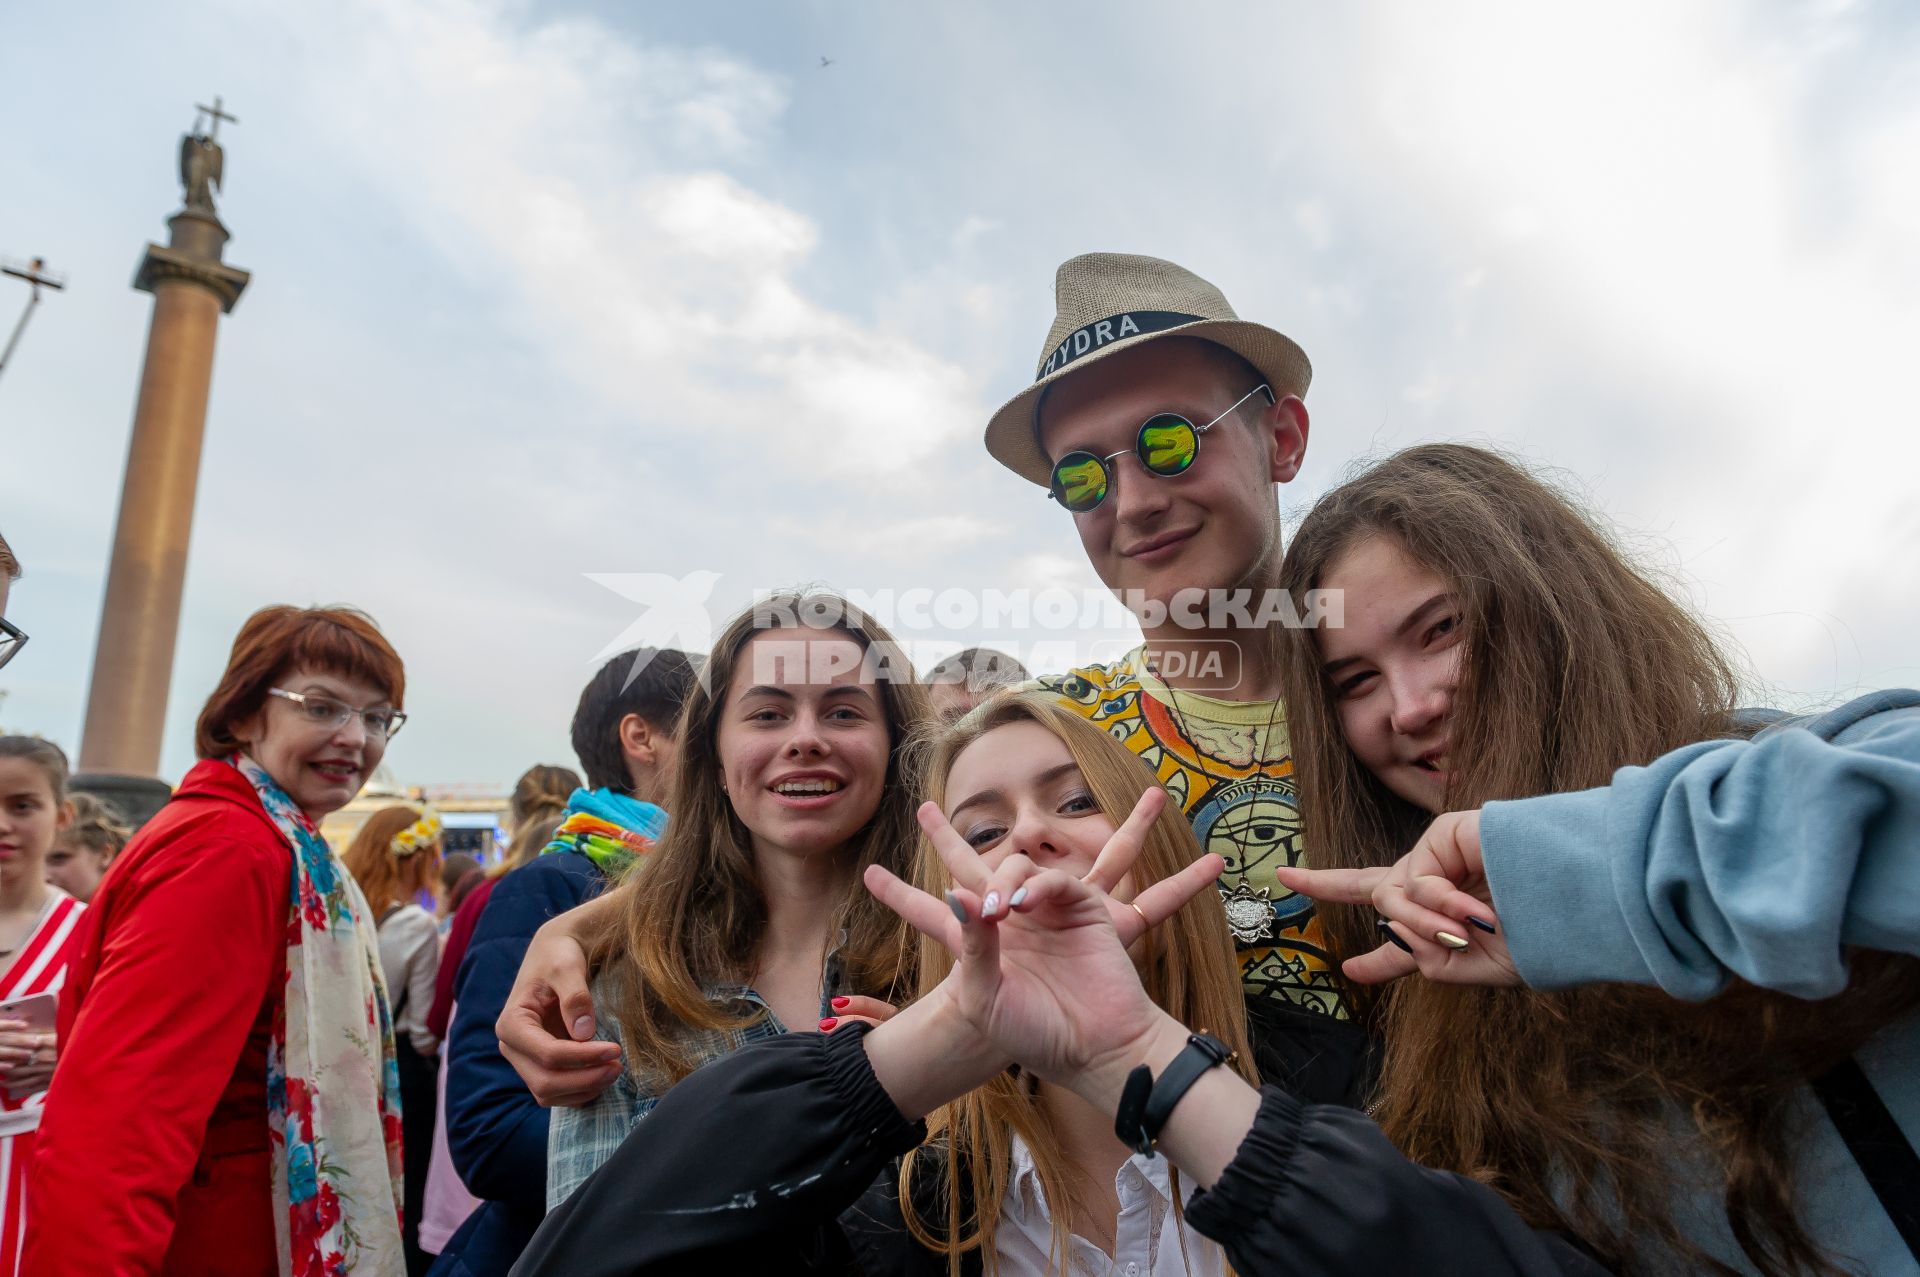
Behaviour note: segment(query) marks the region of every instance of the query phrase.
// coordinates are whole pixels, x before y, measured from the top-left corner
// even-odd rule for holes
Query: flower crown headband
[[[396,835],[391,841],[390,848],[393,855],[402,858],[408,857],[439,840],[442,830],[442,822],[438,813],[430,807],[423,809],[419,819]]]

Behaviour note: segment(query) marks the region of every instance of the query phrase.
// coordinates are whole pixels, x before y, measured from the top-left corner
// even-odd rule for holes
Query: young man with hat
[[[1228,862],[1220,884],[1249,993],[1326,1017],[1346,1016],[1310,901],[1279,886],[1273,868],[1303,862],[1291,750],[1273,662],[1259,622],[1290,614],[1291,601],[1276,596],[1283,535],[1275,486],[1297,476],[1307,444],[1309,361],[1297,343],[1270,328],[1241,320],[1217,288],[1175,264],[1150,257],[1097,253],[1069,259],[1056,273],[1056,316],[1042,350],[1035,382],[994,413],[984,436],[989,453],[1019,476],[1046,488],[1073,525],[1096,573],[1140,617],[1145,643],[1121,660],[1037,681],[1121,739],[1147,762],[1193,823],[1202,844]]]
[[[1295,342],[1270,329],[1240,320],[1217,289],[1177,265],[1147,257],[1094,253],[1066,262],[1056,277],[1058,308],[1034,384],[996,412],[985,434],[989,451],[1017,474],[1047,488],[1073,522],[1095,571],[1142,617],[1145,645],[1117,663],[1084,667],[1036,682],[1123,740],[1146,761],[1192,822],[1202,843],[1228,862],[1219,887],[1236,937],[1260,1073],[1307,1102],[1351,1102],[1364,1091],[1364,1034],[1347,1016],[1309,900],[1278,885],[1274,866],[1302,863],[1291,750],[1268,644],[1249,622],[1267,616],[1281,558],[1281,524],[1274,486],[1296,476],[1307,443],[1309,362]],[[595,1041],[582,954],[567,939],[574,922],[555,920],[537,937],[496,1026],[501,1049],[543,1104],[578,1104],[597,1094],[619,1071],[617,1047]]]

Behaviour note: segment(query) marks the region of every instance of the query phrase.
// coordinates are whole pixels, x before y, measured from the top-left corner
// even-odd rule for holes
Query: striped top
[[[65,983],[68,967],[78,945],[78,925],[86,905],[56,889],[48,888],[54,895],[9,969],[0,978],[0,1001],[11,1001],[41,993],[58,993]],[[45,1090],[16,1100],[0,1090],[0,1136],[11,1135],[38,1127]]]

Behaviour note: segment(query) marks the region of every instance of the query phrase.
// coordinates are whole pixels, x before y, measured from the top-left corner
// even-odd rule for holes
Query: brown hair
[[[231,728],[262,710],[270,687],[288,674],[304,668],[363,681],[377,688],[397,710],[403,708],[405,683],[403,662],[369,616],[355,609],[343,606],[303,608],[281,605],[259,610],[246,620],[235,639],[226,670],[202,710],[196,729],[195,748],[200,759],[224,757],[240,748]]]
[[[1731,1272],[1689,1241],[1676,1217],[1675,1137],[1687,1128],[1724,1183],[1724,1204],[1733,1235],[1761,1273],[1834,1272],[1805,1231],[1797,1208],[1788,1116],[1789,1096],[1808,1076],[1845,1056],[1903,1006],[1920,999],[1920,964],[1877,954],[1856,957],[1854,983],[1842,996],[1814,1004],[1737,985],[1706,1005],[1682,1004],[1654,991],[1602,986],[1552,993],[1400,981],[1380,993],[1355,990],[1386,1042],[1375,1118],[1410,1160],[1491,1183],[1534,1225],[1576,1234],[1614,1271],[1646,1271],[1663,1248],[1693,1271]],[[1607,784],[1613,771],[1706,738],[1736,734],[1737,672],[1699,621],[1635,568],[1593,517],[1517,463],[1478,447],[1420,445],[1391,456],[1323,497],[1301,524],[1283,563],[1281,587],[1295,594],[1319,587],[1341,556],[1367,538],[1384,536],[1450,586],[1464,638],[1450,725],[1449,809]],[[1390,793],[1348,750],[1313,633],[1283,632],[1282,668],[1308,852],[1317,869],[1388,864],[1409,847],[1431,816]],[[1327,904],[1321,914],[1335,954],[1350,957],[1376,946],[1369,909]]]
[[[507,852],[492,874],[500,876],[527,863],[543,850],[564,814],[571,794],[583,785],[579,774],[563,766],[539,764],[527,769],[516,783],[508,802],[509,836]],[[537,833],[541,826],[548,830],[544,838]]]
[[[38,766],[46,776],[56,808],[66,801],[71,771],[67,755],[56,743],[38,736],[18,735],[0,736],[0,758],[13,758],[25,760]]]
[[[391,846],[394,838],[423,817],[422,808],[403,804],[383,808],[371,814],[356,833],[341,860],[361,888],[376,919],[394,905],[410,902],[436,882],[444,844],[440,838],[408,855],[398,856]]]
[[[917,833],[906,757],[913,731],[928,715],[926,695],[890,633],[835,594],[809,592],[774,596],[735,618],[719,636],[683,711],[668,830],[629,881],[645,887],[623,891],[624,908],[585,942],[592,969],[612,968],[613,1010],[621,1024],[630,1073],[672,1085],[694,1067],[682,1044],[685,1029],[731,1029],[752,1021],[707,1000],[702,986],[745,982],[765,927],[768,912],[750,850],[751,838],[723,791],[717,732],[738,661],[755,634],[804,627],[851,638],[879,667],[878,689],[891,745],[880,805],[866,826],[852,838],[847,894],[829,926],[848,935],[839,952],[847,990],[896,1002],[911,977],[898,970],[906,945],[904,923],[861,888],[860,875],[873,862],[905,876]]]
[[[108,864],[124,847],[132,832],[116,807],[93,794],[75,791],[70,798],[75,817],[67,829],[57,836],[56,843],[91,852],[100,857],[102,865]]]
[[[1045,1198],[1051,1204],[1053,1263],[1064,1268],[1072,1222],[1072,1190],[1087,1178],[1065,1160],[1054,1125],[1032,1088],[1019,1077],[1005,1074],[928,1116],[928,1143],[908,1154],[900,1173],[900,1194],[910,1233],[924,1245],[948,1255],[950,1273],[959,1274],[961,1255],[977,1247],[985,1257],[995,1254],[993,1237],[1009,1185],[1012,1134],[1017,1132],[1031,1152]],[[1258,1086],[1248,1042],[1246,1016],[1233,940],[1217,894],[1206,890],[1144,939],[1141,976],[1145,989],[1155,1003],[1180,1022],[1212,1032],[1238,1052],[1236,1071]],[[923,795],[946,808],[946,778],[959,753],[995,729],[1015,723],[1034,723],[1057,735],[1073,758],[1097,807],[1118,826],[1155,778],[1140,759],[1108,734],[1044,693],[1003,692],[935,734],[925,758]],[[1171,802],[1150,828],[1133,874],[1137,887],[1149,886],[1191,864],[1203,854],[1189,823]],[[947,1185],[944,1220],[925,1220],[914,1206],[913,1178],[926,1159],[939,1159],[938,1178]],[[936,896],[951,887],[951,877],[930,842],[922,838],[915,862],[915,884]],[[951,971],[952,959],[943,946],[923,938],[919,944],[919,995],[930,992]],[[957,1186],[964,1167],[973,1214],[963,1218]]]

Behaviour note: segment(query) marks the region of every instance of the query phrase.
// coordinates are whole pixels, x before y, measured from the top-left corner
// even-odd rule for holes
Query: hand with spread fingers
[[[1376,984],[1417,973],[1439,983],[1513,987],[1522,983],[1499,927],[1481,857],[1479,811],[1441,814],[1427,829],[1410,852],[1386,868],[1309,870],[1282,866],[1275,873],[1284,886],[1320,901],[1372,906],[1380,916],[1381,945],[1373,951],[1345,960],[1342,970],[1357,983]]]
[[[1159,787],[1149,787],[1083,878],[1059,869],[1040,869],[1024,855],[1010,855],[990,868],[931,802],[919,809],[919,820],[956,884],[942,901],[875,866],[868,869],[865,882],[877,898],[954,956],[957,965],[942,987],[956,1012],[995,1047],[1044,1079],[1065,1082],[1101,1058],[1153,1033],[1164,1016],[1147,996],[1126,947],[1208,887],[1224,867],[1220,857],[1209,855],[1125,901],[1114,898],[1142,849],[1144,837],[1167,799]]]

